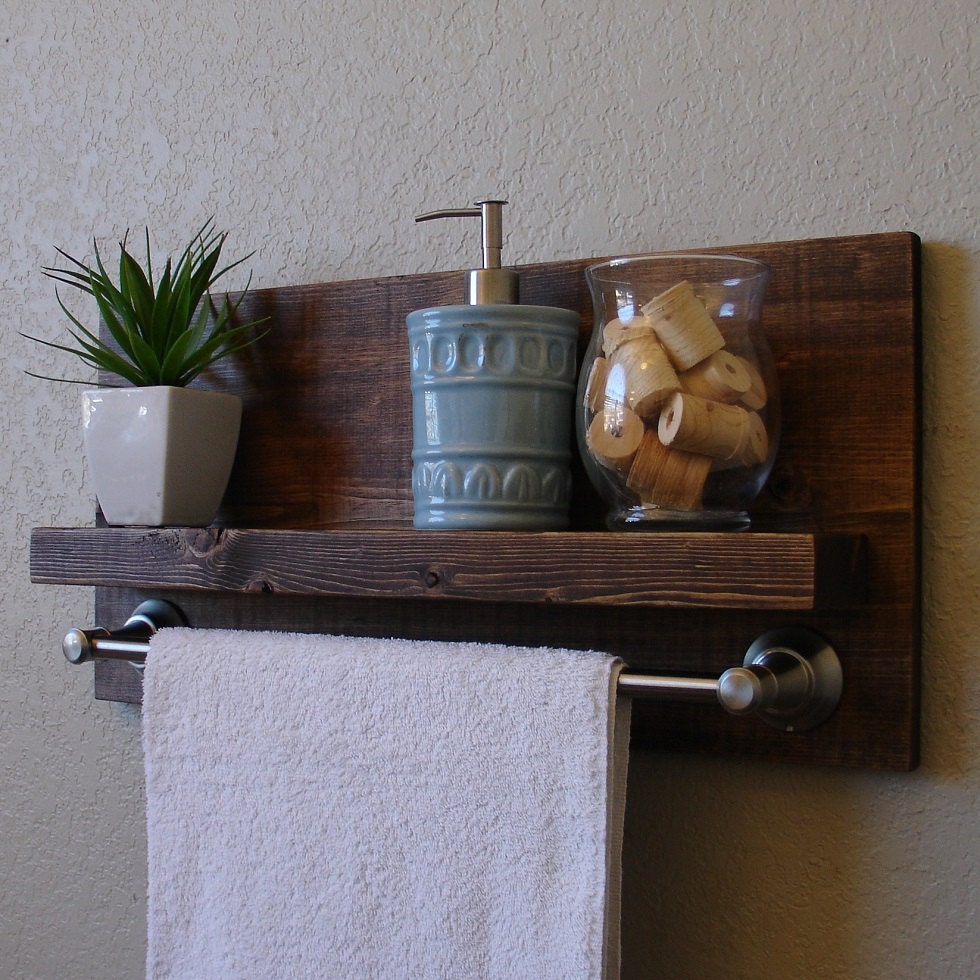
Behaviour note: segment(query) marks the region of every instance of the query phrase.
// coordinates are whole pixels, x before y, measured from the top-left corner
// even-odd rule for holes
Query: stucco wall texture
[[[464,221],[415,226],[414,213],[498,194],[507,197],[505,262],[902,230],[916,231],[925,242],[924,761],[912,775],[817,770],[649,753],[632,760],[626,848],[624,977],[961,978],[980,975],[980,861],[980,520],[976,515],[980,467],[980,247],[977,236],[977,13],[974,0],[686,2],[561,0],[339,4],[280,0],[74,4],[1,0],[0,265],[5,355],[0,361],[0,538],[3,544],[0,679],[0,973],[9,978],[140,977],[145,947],[144,796],[138,710],[92,701],[90,669],[68,668],[57,653],[63,630],[91,619],[92,590],[30,585],[27,548],[31,526],[90,524],[94,506],[81,448],[77,388],[33,380],[23,370],[70,373],[74,365],[21,339],[18,330],[54,337],[63,327],[50,283],[39,274],[60,245],[78,254],[149,224],[161,249],[176,248],[211,215],[230,232],[229,255],[257,249],[249,264],[260,286],[467,267],[477,259],[478,238]]]

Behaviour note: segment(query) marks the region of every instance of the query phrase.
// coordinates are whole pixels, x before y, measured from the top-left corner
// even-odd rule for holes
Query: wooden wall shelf
[[[908,769],[918,761],[919,585],[919,242],[903,233],[713,249],[763,260],[773,270],[763,321],[776,361],[782,400],[782,443],[773,476],[751,511],[752,530],[732,533],[602,531],[602,507],[580,467],[575,470],[571,531],[533,533],[411,530],[411,418],[404,316],[412,309],[461,301],[459,272],[259,290],[245,299],[243,317],[271,316],[275,337],[221,364],[206,386],[240,393],[246,402],[241,444],[224,508],[213,528],[37,528],[32,534],[31,571],[34,582],[96,586],[96,618],[102,626],[119,627],[143,598],[166,598],[181,606],[193,626],[330,632],[593,648],[622,655],[635,671],[717,674],[738,663],[756,636],[784,625],[806,626],[826,636],[843,660],[844,694],[836,714],[810,733],[789,735],[709,706],[661,703],[634,705],[634,746],[701,751],[802,763]],[[522,301],[576,309],[582,316],[581,351],[590,337],[593,316],[582,271],[597,257],[521,268]],[[96,696],[138,702],[141,675],[124,661],[96,663]]]
[[[103,529],[37,529],[32,540],[32,566],[34,582],[161,589],[192,589],[238,593],[270,593],[379,599],[422,597],[476,601],[583,603],[729,609],[808,610],[835,603],[858,604],[865,590],[861,537],[767,533],[655,533],[552,532],[512,534],[489,531],[343,530],[305,531],[217,528],[178,528],[158,529],[107,528]]]

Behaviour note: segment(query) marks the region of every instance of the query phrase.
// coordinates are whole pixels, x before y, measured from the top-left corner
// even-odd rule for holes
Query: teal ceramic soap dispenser
[[[570,472],[579,314],[566,309],[518,304],[518,272],[501,266],[503,200],[482,200],[471,208],[448,209],[417,215],[417,222],[446,217],[478,217],[482,224],[483,264],[465,275],[466,304],[419,309],[407,315],[413,406],[413,474],[414,524],[416,528],[461,529],[552,530],[567,527],[571,485]]]

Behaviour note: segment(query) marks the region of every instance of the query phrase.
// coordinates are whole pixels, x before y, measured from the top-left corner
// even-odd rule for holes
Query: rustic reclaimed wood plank
[[[245,400],[242,439],[229,491],[217,523],[241,527],[323,527],[357,521],[378,521],[391,526],[411,520],[411,407],[405,315],[415,308],[462,302],[460,273],[432,274],[259,290],[246,296],[242,316],[271,316],[274,333],[261,344],[219,364],[205,384],[241,394]],[[916,430],[918,416],[915,313],[918,291],[918,245],[914,235],[900,233],[707,249],[760,259],[772,268],[762,319],[776,361],[782,398],[782,436],[776,468],[767,488],[752,509],[753,516],[805,512],[813,523],[810,530],[831,530],[849,515],[906,510],[915,490],[915,447],[908,434]],[[583,315],[579,346],[583,351],[592,331],[592,311],[583,271],[595,258],[520,267],[522,302],[575,309]],[[602,528],[602,508],[580,465],[575,465],[571,527],[577,530]]]
[[[370,531],[301,531],[234,529],[37,529],[32,540],[33,581],[99,585],[376,598],[420,597],[490,601],[806,610],[831,597],[856,603],[864,593],[860,538],[768,533],[667,533],[652,535],[592,532],[507,535],[494,532]]]

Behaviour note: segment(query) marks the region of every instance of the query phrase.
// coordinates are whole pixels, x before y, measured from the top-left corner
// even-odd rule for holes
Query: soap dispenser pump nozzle
[[[518,277],[516,271],[501,267],[502,237],[502,206],[508,202],[500,200],[480,200],[472,207],[439,210],[416,215],[416,222],[449,217],[481,217],[483,268],[468,271],[466,279],[466,302],[470,305],[501,304],[515,304],[518,300]]]

